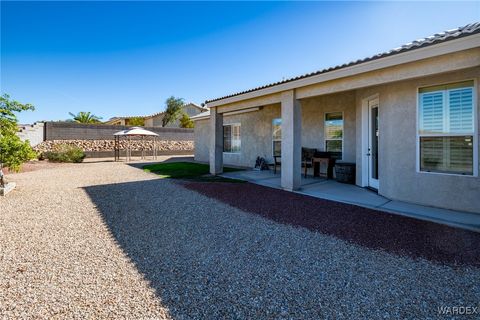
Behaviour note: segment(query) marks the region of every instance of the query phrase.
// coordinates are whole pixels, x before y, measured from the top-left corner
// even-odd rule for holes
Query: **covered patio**
[[[349,203],[371,208],[376,208],[386,204],[391,201],[370,190],[353,185],[340,183],[334,180],[315,177],[309,175],[305,178],[302,174],[300,181],[300,187],[296,192],[309,195],[320,198]],[[265,170],[263,171],[251,170],[223,173],[222,176],[232,178],[244,180],[253,183],[282,190],[281,181],[281,172],[273,173],[273,170]]]
[[[304,190],[302,148],[314,148],[321,152],[342,154],[335,159],[355,165],[354,183],[359,187],[373,188],[383,197],[429,206],[480,214],[478,150],[478,75],[479,70],[478,25],[472,25],[440,37],[436,36],[361,60],[205,101],[210,111],[195,118],[195,161],[209,162],[211,175],[222,174],[223,164],[253,168],[258,156],[264,158],[271,164],[274,156],[281,155],[280,187],[287,191]],[[337,129],[328,122],[340,122],[341,134],[336,134]],[[282,135],[274,135],[279,127]],[[450,111],[457,118],[449,118]]]
[[[370,133],[376,139],[371,139],[375,144],[370,153],[364,142],[368,140],[368,132],[362,129],[366,125],[361,121],[375,118],[373,111],[378,109],[378,97],[370,94],[364,99],[356,100],[357,90],[302,97],[295,89],[278,95],[273,101],[260,98],[245,107],[237,109],[221,106],[210,109],[210,162],[212,174],[222,173],[223,163],[253,168],[257,157],[264,157],[269,164],[276,162],[274,158],[280,159],[282,169],[276,180],[281,188],[289,191],[298,190],[308,183],[304,176],[305,164],[308,164],[308,174],[313,176],[312,158],[305,159],[304,150],[315,150],[312,156],[318,158],[330,157],[338,162],[353,164],[357,172],[352,182],[360,186],[370,186],[378,189],[378,183],[373,185],[366,180],[366,174],[362,175],[366,162],[371,162],[375,173],[371,175],[378,182],[378,127],[372,126]],[[364,103],[367,110],[367,115],[358,114]],[[334,161],[329,166],[330,178],[332,176]],[[360,154],[369,155],[367,159],[363,159]],[[368,109],[368,103],[373,108]],[[319,157],[317,153],[325,154]],[[234,138],[237,133],[238,139]]]

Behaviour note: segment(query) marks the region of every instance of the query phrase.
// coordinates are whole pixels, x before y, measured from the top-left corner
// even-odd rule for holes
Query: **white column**
[[[223,172],[223,114],[218,113],[216,108],[210,108],[210,147],[209,151],[210,155],[210,172],[213,176],[219,174]]]
[[[281,156],[281,185],[283,189],[291,191],[299,189],[301,184],[301,105],[299,100],[295,99],[295,92],[291,90],[282,93],[281,106],[282,129]]]

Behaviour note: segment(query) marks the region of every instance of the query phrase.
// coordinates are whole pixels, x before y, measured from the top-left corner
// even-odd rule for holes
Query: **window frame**
[[[416,162],[416,173],[447,176],[455,176],[477,178],[479,174],[479,150],[478,145],[479,127],[478,123],[479,119],[478,104],[478,82],[476,78],[471,78],[469,79],[431,84],[427,84],[416,87]],[[466,174],[443,172],[422,171],[420,167],[420,156],[421,152],[420,147],[420,137],[451,137],[468,136],[471,134],[461,133],[424,133],[420,134],[420,89],[439,86],[453,85],[457,83],[468,82],[473,80],[473,92],[472,96],[473,104],[473,131],[472,135],[473,151],[473,163],[472,161],[473,170],[472,174]]]
[[[280,137],[280,139],[275,139],[274,136],[274,126],[273,122],[276,120],[280,120],[280,130],[282,130],[282,122],[283,124],[282,118],[273,118],[271,122],[272,127],[271,132],[272,144],[272,157],[276,156],[275,155],[275,151],[274,148],[275,142],[279,142],[278,141],[281,143],[283,137]],[[280,149],[280,155],[279,155],[281,158],[281,151]]]
[[[240,131],[239,137],[240,143],[240,150],[238,151],[225,151],[225,146],[224,142],[223,144],[222,152],[225,154],[240,154],[242,149],[241,144],[241,123],[238,122],[234,123],[222,124],[222,134],[224,131],[224,127],[228,126],[232,127],[231,131],[232,133],[230,145],[232,145],[233,139],[233,128],[234,126],[238,126]],[[221,141],[225,142],[223,140]]]
[[[329,152],[327,150],[327,141],[341,141],[342,143],[341,158],[336,160],[341,161],[343,161],[344,155],[344,147],[345,127],[345,120],[344,111],[326,111],[328,112],[324,112],[323,123],[323,130],[324,144],[324,148],[325,152]],[[327,139],[326,128],[327,130],[326,123],[326,115],[332,113],[341,113],[342,115],[342,138],[340,139]]]

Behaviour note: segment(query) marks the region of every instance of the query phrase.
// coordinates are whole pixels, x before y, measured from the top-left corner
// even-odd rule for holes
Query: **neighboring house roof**
[[[194,121],[198,120],[207,119],[210,117],[210,110],[208,110],[206,111],[201,113],[197,115],[191,117],[190,119]]]
[[[150,118],[160,115],[164,114],[165,113],[163,110],[162,112],[158,112],[150,115],[145,115],[137,116],[139,115],[133,116],[127,116],[113,117],[109,119],[106,123],[124,119],[139,118],[147,119]],[[191,106],[197,108],[201,111],[203,111],[208,110],[194,103],[188,103],[184,105],[183,108]]]
[[[409,51],[433,45],[480,33],[480,22],[476,22],[462,27],[446,31],[421,39],[405,44],[397,48],[365,58],[317,71],[310,73],[287,79],[262,86],[210,100],[205,101],[208,103],[236,96],[255,91],[271,87],[293,81],[314,76],[336,70],[360,64],[374,60],[379,59]]]

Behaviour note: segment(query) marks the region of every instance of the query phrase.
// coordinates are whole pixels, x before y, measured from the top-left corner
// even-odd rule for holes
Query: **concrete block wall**
[[[106,140],[113,139],[113,133],[130,128],[126,126],[95,124],[84,124],[65,122],[46,122],[45,125],[46,126],[45,131],[46,133],[45,140]],[[194,141],[194,136],[193,129],[177,128],[151,127],[145,127],[145,129],[159,134],[158,140],[183,141]]]

